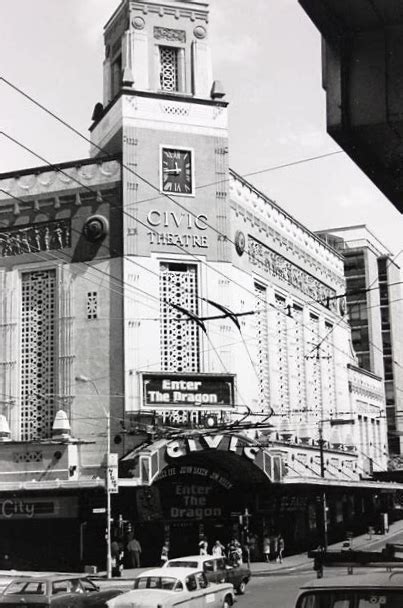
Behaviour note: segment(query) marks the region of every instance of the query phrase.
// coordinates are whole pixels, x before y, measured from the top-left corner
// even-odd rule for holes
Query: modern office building
[[[358,359],[359,366],[381,376],[384,380],[390,451],[392,456],[401,453],[399,432],[403,429],[402,354],[402,335],[401,331],[403,315],[400,267],[394,257],[366,226],[361,225],[325,230],[317,234],[343,255],[346,281],[346,294],[348,318],[352,333],[352,344]]]

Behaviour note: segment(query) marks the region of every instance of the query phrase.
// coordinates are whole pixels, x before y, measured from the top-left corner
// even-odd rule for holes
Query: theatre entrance
[[[154,548],[146,549],[144,555],[145,565],[155,564],[159,559],[158,552],[165,540],[169,541],[170,549],[169,558],[199,553],[200,538],[206,537],[210,549],[217,539],[226,546],[234,535],[244,541],[248,525],[258,526],[258,518],[256,502],[258,493],[270,487],[270,482],[254,464],[239,458],[236,454],[224,454],[215,452],[208,454],[188,456],[166,466],[159,474],[151,486],[136,489],[136,519],[139,525],[135,525],[139,537],[144,534],[145,540],[152,535]]]

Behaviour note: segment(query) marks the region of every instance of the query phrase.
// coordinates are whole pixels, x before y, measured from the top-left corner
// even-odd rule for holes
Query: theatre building
[[[229,168],[228,105],[222,84],[213,78],[209,44],[209,8],[206,2],[174,0],[124,0],[105,26],[104,100],[95,107],[91,129],[92,150],[89,159],[0,176],[1,354],[2,429],[0,488],[0,543],[31,564],[68,568],[91,564],[105,567],[105,471],[115,475],[114,457],[119,459],[118,481],[112,495],[113,535],[126,542],[130,528],[143,545],[143,565],[158,564],[162,543],[169,538],[172,556],[195,552],[201,534],[227,543],[234,534],[250,544],[252,559],[260,559],[264,533],[282,532],[289,552],[323,541],[323,512],[326,516],[329,541],[375,522],[381,512],[390,512],[398,484],[374,481],[372,475],[387,468],[387,449],[383,379],[358,367],[346,314],[344,269],[341,255]],[[58,543],[37,556],[38,542],[57,534]]]

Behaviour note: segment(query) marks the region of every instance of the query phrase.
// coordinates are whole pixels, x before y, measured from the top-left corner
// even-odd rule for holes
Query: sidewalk
[[[252,576],[269,576],[274,574],[289,573],[296,570],[308,570],[313,567],[313,560],[308,558],[306,553],[288,556],[284,558],[282,563],[270,563],[260,562],[251,564]],[[388,533],[383,535],[372,535],[371,539],[367,533],[353,538],[351,541],[351,547],[356,550],[364,550],[379,551],[389,542],[393,542],[394,538],[403,532],[403,520],[391,523]],[[341,550],[344,541],[339,542],[328,546],[328,549],[334,551]]]
[[[250,567],[253,577],[261,577],[292,573],[290,572],[301,570],[313,570],[313,560],[308,558],[306,552],[288,556],[284,558],[282,563],[251,562]],[[353,538],[351,542],[352,549],[366,549],[376,551],[380,551],[387,542],[393,542],[394,537],[403,533],[403,520],[392,523],[387,534],[382,535],[373,535],[370,539],[367,533]],[[141,572],[150,568],[140,568],[138,569],[125,569],[121,579],[114,579],[117,581],[124,579],[131,579]],[[339,542],[329,546],[329,550],[340,550],[344,541]],[[99,573],[100,577],[105,576],[105,573]]]
[[[286,556],[281,563],[252,562],[250,566],[253,577],[263,577],[277,575],[285,575],[296,571],[313,570],[313,560],[309,559],[306,552],[299,554]],[[403,520],[392,523],[387,534],[382,535],[373,535],[371,539],[367,534],[352,538],[351,545],[353,549],[380,551],[384,547],[387,542],[392,542],[397,541],[395,537],[403,533]],[[125,587],[130,585],[130,581],[140,573],[151,568],[147,567],[146,568],[128,569],[124,570],[121,578],[114,578],[108,581],[108,585]],[[0,587],[5,585],[7,580],[19,575],[38,575],[38,572],[20,572],[13,570],[0,571]],[[344,541],[339,542],[329,546],[329,550],[340,550]],[[106,579],[106,572],[100,572],[95,576],[90,577],[101,581]]]

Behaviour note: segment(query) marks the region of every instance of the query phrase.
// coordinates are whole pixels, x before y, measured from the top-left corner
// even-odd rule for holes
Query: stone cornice
[[[4,174],[0,174],[0,201],[12,201],[12,197],[20,198],[48,195],[57,192],[67,195],[69,190],[76,191],[82,188],[86,189],[97,186],[108,185],[112,182],[120,182],[121,174],[121,166],[119,160],[103,160],[85,159],[87,160],[36,168]]]

